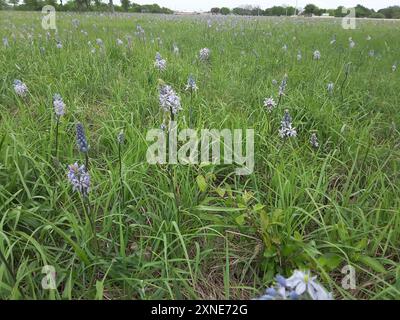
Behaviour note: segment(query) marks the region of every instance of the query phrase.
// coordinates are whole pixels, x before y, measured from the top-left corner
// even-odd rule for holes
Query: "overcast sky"
[[[263,9],[277,5],[288,4],[286,5],[296,6],[296,0],[133,0],[133,2],[141,4],[149,4],[156,3],[174,10],[189,11],[208,11],[213,7],[222,7],[224,6],[232,8],[242,5],[258,5]],[[347,7],[353,7],[359,4],[361,4],[369,8],[379,9],[393,5],[400,5],[400,0],[297,0],[298,7],[303,7],[309,3],[313,3],[322,8],[336,8],[340,5]]]

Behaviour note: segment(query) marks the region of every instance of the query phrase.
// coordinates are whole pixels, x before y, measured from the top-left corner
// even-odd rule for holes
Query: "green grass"
[[[10,48],[0,47],[0,247],[15,275],[16,284],[4,264],[0,264],[0,299],[246,299],[258,296],[278,272],[288,277],[295,268],[312,270],[337,299],[400,299],[399,249],[400,245],[399,112],[399,71],[391,72],[392,65],[400,60],[400,22],[357,21],[357,30],[343,30],[339,20],[264,18],[212,18],[212,28],[207,26],[207,18],[142,15],[105,16],[81,14],[57,14],[57,22],[63,49],[57,49],[53,34],[48,42],[38,13],[0,12],[0,36],[9,38]],[[146,163],[146,131],[160,126],[163,117],[158,102],[158,78],[171,85],[182,98],[183,111],[178,115],[179,128],[188,127],[190,96],[184,89],[189,74],[195,75],[199,89],[192,101],[194,128],[238,129],[255,128],[255,167],[253,175],[236,177],[233,165],[187,166],[157,166]],[[90,173],[92,181],[88,212],[95,222],[100,251],[96,250],[91,224],[86,215],[83,199],[72,190],[66,177],[67,165],[84,159],[75,148],[75,125],[78,120],[84,124],[90,145]],[[60,125],[58,160],[54,162],[55,132],[52,97],[56,93],[62,94],[68,110]],[[263,106],[263,99],[272,95],[277,100],[278,88],[271,83],[273,79],[281,81],[285,73],[289,75],[287,91],[280,106],[269,114]],[[284,143],[277,133],[285,108],[290,110],[299,137]],[[355,291],[341,288],[341,268],[348,264],[356,267],[357,285]],[[43,290],[41,284],[44,265],[53,265],[57,273],[57,290]],[[126,141],[122,149],[123,202],[119,175],[117,133],[125,127]],[[15,96],[12,84],[14,79],[21,79],[30,89],[26,100]],[[167,71],[160,75],[153,68],[156,51],[168,60]],[[198,51],[204,47],[211,48],[211,63],[207,66],[197,60]],[[311,149],[309,141],[312,132],[317,132],[320,143],[318,150]],[[344,79],[345,65],[350,62],[352,66],[341,97],[340,90]],[[146,32],[145,43],[134,35],[138,23]],[[104,40],[105,53],[98,51],[95,38]],[[322,57],[319,62],[312,59],[313,50],[320,50]],[[329,95],[326,88],[330,81],[335,83],[334,95]],[[178,57],[172,53],[173,42],[181,49]],[[132,49],[127,48],[126,35],[132,35]],[[349,50],[348,37],[355,39],[356,47]],[[89,40],[97,48],[96,54],[90,54]],[[71,23],[75,17],[81,21],[76,30]],[[338,40],[334,46],[329,43],[335,33]],[[124,46],[116,46],[116,38],[124,40]],[[296,58],[299,49],[304,59],[299,63]],[[288,47],[286,54],[281,48],[285,43]],[[28,33],[33,36],[33,45],[27,37]],[[373,48],[375,57],[367,55]]]

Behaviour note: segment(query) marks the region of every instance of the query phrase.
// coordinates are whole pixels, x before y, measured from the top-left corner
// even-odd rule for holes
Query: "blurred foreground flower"
[[[276,285],[269,287],[261,297],[257,298],[257,300],[333,300],[332,294],[327,291],[320,283],[316,281],[316,276],[312,277],[309,271],[304,272],[295,270],[292,276],[287,279],[280,275],[276,276]]]

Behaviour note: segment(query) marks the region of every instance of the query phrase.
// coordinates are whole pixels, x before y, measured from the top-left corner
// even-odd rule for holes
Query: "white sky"
[[[167,7],[173,10],[186,11],[208,11],[213,7],[222,7],[224,6],[232,8],[242,5],[258,5],[263,9],[277,5],[287,4],[286,5],[296,6],[296,1],[299,7],[304,7],[307,3],[312,3],[322,8],[336,8],[340,5],[347,7],[353,7],[360,4],[369,8],[379,9],[394,5],[400,5],[400,0],[132,0],[134,3],[145,4],[157,3],[161,6]]]

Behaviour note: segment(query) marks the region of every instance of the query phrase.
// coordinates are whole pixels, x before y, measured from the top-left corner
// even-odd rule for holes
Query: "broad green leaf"
[[[369,267],[375,271],[381,273],[386,273],[386,270],[384,266],[375,258],[374,258],[367,256],[366,256],[363,255],[358,257],[358,261],[365,265],[365,266]]]
[[[197,184],[201,192],[205,192],[206,191],[208,186],[206,181],[203,175],[198,175],[196,178]]]

